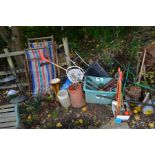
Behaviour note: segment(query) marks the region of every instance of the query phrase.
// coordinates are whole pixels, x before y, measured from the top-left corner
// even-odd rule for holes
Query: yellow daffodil
[[[87,107],[86,106],[82,108],[82,111],[85,112],[87,111]]]
[[[152,128],[154,128],[154,122],[150,123],[149,122],[149,127]]]
[[[51,114],[48,114],[48,118],[52,117],[51,116]]]
[[[79,121],[82,125],[83,124],[83,120],[81,119],[79,119]]]
[[[151,110],[147,110],[143,113],[146,115],[150,115],[154,112]]]
[[[30,114],[28,117],[28,120],[31,120],[32,118],[32,116]]]
[[[134,116],[135,120],[140,120],[140,116],[137,114]]]
[[[135,114],[139,112],[135,109],[134,112]]]
[[[61,122],[58,122],[56,125],[56,127],[61,128],[62,126]]]
[[[134,110],[137,110],[135,111],[140,112],[141,108],[140,110],[140,107],[135,107]]]

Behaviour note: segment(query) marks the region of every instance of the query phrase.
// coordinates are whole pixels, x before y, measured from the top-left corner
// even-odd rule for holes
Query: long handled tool
[[[126,82],[127,84],[126,80],[127,81],[130,68],[130,63],[129,63],[126,73],[125,82],[123,88],[123,96],[125,96]]]
[[[117,103],[117,114],[116,114],[117,116],[120,112],[120,111],[122,104],[122,76],[123,76],[122,72],[120,68],[118,68],[118,72],[119,76],[117,83],[117,97],[116,95]]]
[[[142,73],[144,65],[146,54],[146,48],[144,52],[141,68],[140,71],[138,78],[138,82],[140,83],[142,75]]]
[[[82,81],[84,76],[84,72],[83,69],[78,66],[71,66],[66,69],[53,62],[49,60],[44,57],[43,52],[39,51],[40,58],[42,61],[41,66],[45,64],[51,64],[55,65],[55,66],[60,68],[65,71],[69,80],[73,83],[77,83]]]
[[[48,59],[45,58],[43,54],[43,52],[39,51],[40,58],[42,61],[41,65],[39,66],[42,66],[46,64],[52,64],[64,70],[65,72],[66,70],[66,69],[53,62],[52,62]]]

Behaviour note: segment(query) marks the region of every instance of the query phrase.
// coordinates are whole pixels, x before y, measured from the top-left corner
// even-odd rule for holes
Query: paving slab
[[[113,121],[115,120],[113,120],[109,121],[106,125],[101,125],[100,129],[129,129],[128,123],[127,122],[123,122],[119,124],[117,124]]]

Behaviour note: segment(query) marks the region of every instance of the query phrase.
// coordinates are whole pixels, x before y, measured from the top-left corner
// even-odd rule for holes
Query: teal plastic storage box
[[[114,97],[115,97],[116,93],[116,89],[114,89],[114,90],[110,92],[111,91],[103,91],[92,89],[89,88],[87,84],[89,83],[87,82],[91,83],[93,89],[93,83],[95,83],[95,85],[100,86],[100,85],[104,85],[109,82],[112,78],[108,77],[100,77],[86,76],[84,81],[84,85],[83,88],[85,92],[85,95],[86,103],[99,104],[111,104]]]

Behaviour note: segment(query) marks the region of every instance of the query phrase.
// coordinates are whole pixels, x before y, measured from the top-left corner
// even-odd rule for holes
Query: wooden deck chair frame
[[[29,38],[27,39],[28,43],[28,48],[31,48],[30,43],[36,41],[45,41],[43,40],[47,41],[49,38],[51,42],[52,40],[52,44],[54,42],[53,35],[52,35],[48,37],[34,38]]]
[[[31,42],[38,41],[42,42],[40,41],[46,41],[48,40],[52,42],[53,47],[53,51],[55,54],[55,55],[54,59],[57,64],[58,64],[57,49],[56,41],[54,41],[53,36],[48,36],[50,37],[35,38],[29,38],[27,39],[28,45],[28,49],[31,49],[29,50],[34,49],[43,49],[41,48],[31,48],[30,43],[31,45]],[[31,97],[32,84],[30,72],[29,67],[29,61],[27,57],[26,52],[25,53],[25,59],[26,63],[25,61],[26,66],[26,70],[28,78],[29,86],[29,94]],[[60,76],[60,69],[56,67],[57,78],[58,77]]]

